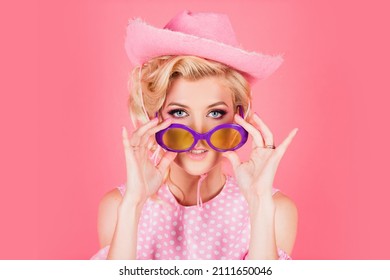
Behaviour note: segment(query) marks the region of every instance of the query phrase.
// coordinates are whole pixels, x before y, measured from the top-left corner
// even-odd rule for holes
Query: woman
[[[131,136],[124,127],[122,132],[127,168],[127,183],[107,193],[99,205],[99,237],[102,249],[91,259],[289,259],[295,240],[297,224],[297,211],[294,202],[272,186],[278,164],[297,131],[293,130],[279,146],[275,148],[272,133],[258,115],[250,112],[251,91],[250,87],[254,82],[264,79],[277,69],[282,62],[281,58],[247,52],[239,48],[227,15],[184,11],[172,19],[164,29],[158,29],[136,19],[130,21],[127,29],[126,50],[131,62],[136,65],[131,77],[132,86],[129,101],[130,113],[136,129]],[[253,140],[253,149],[248,162],[241,162],[235,151],[245,143],[249,134]],[[234,177],[223,173],[222,166],[223,157],[231,162],[234,172]]]

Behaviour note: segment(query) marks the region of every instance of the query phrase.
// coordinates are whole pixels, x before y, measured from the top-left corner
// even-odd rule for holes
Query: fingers
[[[222,156],[227,158],[231,163],[234,171],[236,170],[236,169],[241,163],[240,159],[237,153],[233,151],[228,151],[230,152],[226,152],[222,153]]]
[[[170,118],[168,118],[161,123],[154,127],[149,128],[147,131],[145,131],[141,138],[139,145],[144,146],[148,146],[149,138],[157,132],[166,128],[172,123],[172,119]]]
[[[169,118],[157,125],[158,120],[154,119],[145,124],[140,127],[132,134],[130,138],[125,127],[123,127],[122,131],[123,143],[125,151],[126,161],[129,166],[133,164],[137,164],[144,165],[147,160],[148,162],[148,152],[155,142],[151,138],[156,132],[166,128],[172,123],[172,119]]]
[[[234,119],[235,117],[235,121],[251,134],[253,141],[257,147],[264,147],[264,141],[262,136],[259,130],[254,127],[254,126],[247,122],[240,116],[237,114],[235,114]]]
[[[158,118],[154,118],[154,119],[148,122],[141,126],[133,132],[130,143],[131,146],[139,146],[140,143],[140,139],[143,134],[152,127],[156,125],[158,122]]]
[[[169,118],[162,122],[163,123],[158,124],[158,119],[156,118],[152,120],[143,125],[133,132],[129,140],[128,136],[123,140],[128,140],[128,143],[126,143],[126,147],[133,150],[140,149],[146,149],[150,146],[149,139],[152,135],[153,135],[158,131],[164,129],[170,125],[172,121],[173,120]],[[135,148],[135,147],[139,147],[140,148]]]
[[[293,129],[281,144],[277,147],[276,152],[279,156],[278,155],[279,160],[282,158],[289,145],[290,145],[298,130],[298,128],[294,128],[296,129]]]
[[[174,160],[177,155],[177,153],[168,151],[166,151],[164,155],[157,166],[157,167],[163,175],[166,171],[171,162]]]
[[[130,142],[128,138],[128,135],[127,130],[123,125],[122,130],[122,139],[125,151],[125,153],[131,152],[130,151]]]
[[[148,122],[140,127],[132,134],[130,138],[129,137],[127,129],[123,126],[122,129],[122,138],[125,154],[126,162],[127,166],[133,165],[137,159],[135,155],[136,153],[138,156],[138,161],[140,160],[139,157],[140,154],[146,154],[146,147],[140,146],[140,144],[139,146],[141,133],[143,133],[149,129],[157,124],[158,120],[157,118]],[[143,164],[142,159],[139,163]]]
[[[274,139],[273,135],[271,131],[268,127],[260,118],[257,114],[255,112],[251,119],[253,123],[260,131],[264,140],[264,144],[267,145],[273,145],[274,143]]]
[[[122,129],[122,139],[124,148],[126,164],[128,167],[134,161],[133,150],[131,147],[128,137],[127,129],[123,126]]]

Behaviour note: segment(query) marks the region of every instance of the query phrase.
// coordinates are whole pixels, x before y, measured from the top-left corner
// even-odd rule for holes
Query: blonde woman
[[[101,248],[91,259],[289,259],[295,242],[298,216],[296,206],[290,198],[272,186],[278,165],[297,131],[293,130],[281,144],[275,147],[272,132],[256,113],[251,112],[251,85],[271,75],[282,62],[282,57],[265,55],[240,49],[227,16],[213,13],[193,13],[185,11],[176,16],[162,29],[151,26],[139,19],[133,19],[129,21],[125,46],[128,56],[134,67],[130,81],[129,111],[136,130],[130,135],[124,127],[122,133],[127,169],[127,182],[106,194],[101,201],[99,208],[98,232]],[[246,143],[249,135],[253,141],[253,149],[248,161],[242,163],[236,151]],[[234,177],[223,173],[222,162],[225,157],[233,165]]]

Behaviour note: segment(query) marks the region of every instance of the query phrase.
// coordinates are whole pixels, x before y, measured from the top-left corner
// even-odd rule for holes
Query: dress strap
[[[198,179],[197,192],[197,205],[198,209],[202,209],[203,208],[203,204],[200,193],[200,188],[203,181],[204,181],[208,174],[206,173],[201,175],[199,181]]]
[[[122,196],[124,196],[126,189],[126,188],[125,184],[121,184],[121,185],[116,188],[120,191],[120,192]]]

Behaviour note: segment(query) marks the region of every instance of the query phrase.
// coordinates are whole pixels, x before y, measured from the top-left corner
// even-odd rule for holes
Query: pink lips
[[[186,152],[187,156],[193,160],[201,161],[202,160],[207,156],[207,151],[208,153],[207,149],[206,152],[205,152],[198,154],[194,154],[190,152]],[[204,150],[206,149],[192,149],[195,150]]]

